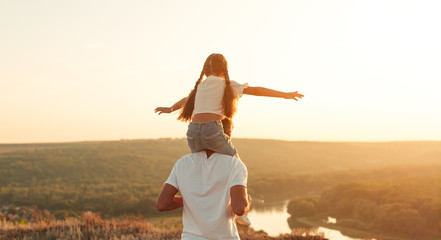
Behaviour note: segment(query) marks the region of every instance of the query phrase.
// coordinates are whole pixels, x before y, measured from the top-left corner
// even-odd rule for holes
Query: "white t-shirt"
[[[217,76],[210,75],[198,85],[195,98],[194,108],[193,115],[200,113],[212,113],[220,115],[224,115],[222,108],[222,100],[226,84],[225,83],[225,79]],[[230,79],[230,84],[236,97],[241,97],[243,94],[243,90],[248,87],[248,83],[240,84]]]
[[[246,187],[248,173],[245,165],[238,157],[214,153],[207,159],[206,151],[202,151],[184,156],[176,162],[170,175],[165,183],[172,185],[180,192],[183,198],[183,232],[180,239],[197,240],[220,239],[236,240],[240,239],[234,219],[234,214],[229,206],[230,202],[230,187],[237,185],[241,185]]]

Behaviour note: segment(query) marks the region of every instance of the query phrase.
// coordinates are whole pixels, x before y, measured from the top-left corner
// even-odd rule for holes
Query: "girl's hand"
[[[161,114],[164,113],[170,113],[172,112],[170,107],[158,107],[154,110],[156,114],[157,112],[159,116]]]
[[[283,98],[288,99],[293,99],[297,101],[299,101],[295,98],[303,98],[304,96],[303,94],[299,94],[296,90],[296,92],[289,92],[285,94],[287,95]]]

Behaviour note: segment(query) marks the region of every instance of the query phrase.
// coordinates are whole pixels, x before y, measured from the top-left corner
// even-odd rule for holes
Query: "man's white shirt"
[[[213,239],[240,239],[237,230],[236,224],[234,220],[234,214],[229,206],[230,202],[230,187],[237,185],[247,186],[247,170],[245,165],[239,158],[221,154],[214,153],[208,159],[205,151],[202,151],[184,156],[176,162],[171,172],[169,177],[165,183],[174,186],[182,195],[184,204],[183,209],[183,232],[180,239],[202,240]]]

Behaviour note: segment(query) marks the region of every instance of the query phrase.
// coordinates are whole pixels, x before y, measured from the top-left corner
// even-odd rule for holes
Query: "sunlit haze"
[[[382,0],[378,1],[309,1],[220,1],[204,0],[180,1],[176,0],[154,1],[19,1],[7,0],[0,3],[0,143],[46,142],[162,138],[184,138],[188,124],[176,121],[177,114],[154,115],[154,107],[171,105],[189,93],[198,77],[207,56],[212,53],[222,53],[228,60],[230,78],[238,82],[285,91],[298,91],[306,96],[299,101],[250,96],[245,95],[240,99],[238,113],[234,119],[233,137],[317,141],[390,141],[441,140],[441,30],[441,1]]]

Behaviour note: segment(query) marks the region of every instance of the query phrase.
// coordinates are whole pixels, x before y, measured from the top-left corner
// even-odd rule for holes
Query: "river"
[[[288,220],[290,216],[287,211],[288,200],[283,202],[269,205],[265,204],[261,204],[257,207],[252,208],[249,213],[249,217],[252,223],[251,226],[255,231],[263,230],[271,236],[277,236],[280,234],[289,233],[293,232],[289,225]],[[314,230],[323,234],[325,238],[332,240],[358,240],[358,238],[354,238],[347,236],[343,234],[339,231],[320,226]],[[335,222],[336,220],[332,218],[328,218],[328,222]],[[370,238],[372,240],[375,240],[375,238]],[[369,238],[362,238],[366,240]]]

